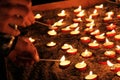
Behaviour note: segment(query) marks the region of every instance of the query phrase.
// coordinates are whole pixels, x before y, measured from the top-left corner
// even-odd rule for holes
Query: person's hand
[[[38,62],[39,60],[39,56],[37,50],[34,45],[30,42],[28,38],[23,37],[19,37],[14,50],[12,50],[8,56],[9,59],[18,66],[29,66],[33,64],[35,63],[33,62]]]
[[[30,0],[0,0],[0,32],[9,34],[15,36],[19,35],[20,33],[20,31],[19,30],[15,30],[15,29],[10,27],[9,24],[16,25],[24,27],[31,25],[33,22],[34,24],[34,16],[32,12],[31,7],[32,5]]]

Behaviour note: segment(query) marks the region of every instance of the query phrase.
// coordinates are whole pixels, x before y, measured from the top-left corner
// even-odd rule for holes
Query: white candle
[[[88,80],[96,80],[97,76],[96,74],[93,74],[92,70],[91,72],[90,70],[89,75],[85,76],[85,79]]]
[[[85,51],[81,53],[81,56],[85,58],[88,58],[92,56],[92,52],[91,52],[86,49]]]
[[[81,62],[76,64],[75,67],[77,69],[81,70],[85,70],[87,65],[84,61]]]
[[[57,32],[55,30],[51,30],[47,32],[49,33],[48,34],[52,36],[57,35]]]
[[[48,48],[49,47],[52,47],[56,45],[56,43],[54,42],[51,42],[47,43]]]

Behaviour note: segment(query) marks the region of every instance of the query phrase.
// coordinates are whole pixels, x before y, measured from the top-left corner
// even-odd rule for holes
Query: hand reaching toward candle
[[[20,66],[29,66],[33,64],[35,63],[33,62],[38,62],[39,60],[39,56],[37,51],[33,44],[30,42],[28,38],[23,37],[19,37],[14,50],[12,50],[8,56],[9,59],[17,65]]]
[[[23,27],[30,25],[33,23],[34,23],[34,16],[31,10],[31,4],[30,0],[0,0],[0,23],[1,27],[0,28],[0,32],[9,34],[15,36],[19,35],[20,33],[20,31],[18,30],[16,30],[12,28],[9,26],[10,24],[15,25],[15,24]]]

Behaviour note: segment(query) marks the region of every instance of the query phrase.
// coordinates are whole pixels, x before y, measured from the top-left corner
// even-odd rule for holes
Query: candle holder
[[[115,34],[114,38],[117,42],[118,41],[120,40],[120,34],[116,35]]]
[[[75,68],[81,71],[85,71],[87,66],[87,65],[83,60],[81,63],[77,63],[75,66]]]
[[[117,55],[116,54],[114,51],[105,51],[104,54],[106,57],[113,58]]]

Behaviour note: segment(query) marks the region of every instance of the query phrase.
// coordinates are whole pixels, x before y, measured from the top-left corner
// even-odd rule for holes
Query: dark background
[[[43,4],[48,3],[61,1],[65,1],[63,0],[32,0],[32,4],[35,5]]]

